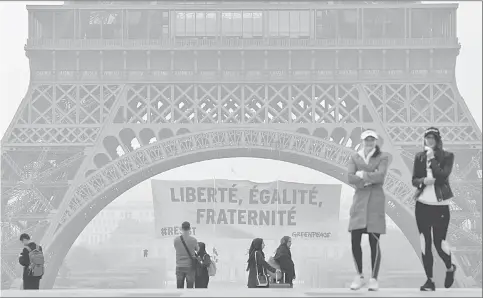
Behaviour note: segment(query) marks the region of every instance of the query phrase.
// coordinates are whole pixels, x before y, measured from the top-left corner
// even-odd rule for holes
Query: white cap
[[[363,132],[362,132],[361,136],[361,140],[363,140],[367,138],[368,137],[372,137],[376,139],[378,139],[378,137],[375,131],[371,130],[367,130]]]

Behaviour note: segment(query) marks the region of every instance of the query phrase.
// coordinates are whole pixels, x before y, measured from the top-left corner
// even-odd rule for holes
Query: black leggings
[[[450,210],[448,205],[439,206],[435,205],[427,205],[420,202],[416,202],[415,210],[415,214],[417,225],[420,235],[422,255],[422,259],[425,272],[428,279],[433,278],[433,265],[432,242],[434,242],[434,245],[439,255],[448,269],[452,267],[450,247],[446,242],[446,237],[450,220]]]
[[[366,233],[369,235],[369,240],[371,251],[372,274],[371,277],[377,279],[379,271],[381,260],[381,252],[379,244],[380,234],[376,233],[370,233],[366,232],[366,229],[359,229],[351,231],[352,251],[358,274],[362,275],[363,271],[362,260],[362,253],[361,242],[362,234]]]

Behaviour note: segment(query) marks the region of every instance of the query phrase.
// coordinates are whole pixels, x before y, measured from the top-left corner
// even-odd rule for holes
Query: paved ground
[[[347,289],[315,289],[311,290],[303,289],[251,289],[241,288],[237,290],[232,289],[228,291],[220,289],[170,290],[131,289],[121,290],[56,290],[34,291],[28,291],[28,296],[26,291],[14,290],[1,291],[1,297],[482,297],[482,289],[440,289],[435,292],[421,292],[416,289],[381,289],[377,292],[370,292],[365,289],[358,291],[351,291]]]

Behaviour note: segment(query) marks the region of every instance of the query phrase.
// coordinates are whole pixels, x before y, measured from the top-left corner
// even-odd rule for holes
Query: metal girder
[[[64,188],[69,186],[72,182],[73,181],[44,181],[40,182],[35,182],[36,185],[42,188]],[[4,188],[14,188],[18,186],[18,182],[10,181],[2,181],[1,183],[1,187]]]
[[[428,124],[438,126],[445,137],[445,141],[454,144],[462,144],[467,145],[472,142],[481,147],[481,132],[472,119],[472,117],[465,112],[466,106],[459,96],[454,83],[423,83],[419,84],[413,83],[377,83],[375,84],[363,84],[370,100],[380,117],[393,142],[398,145],[420,144],[421,135]]]
[[[79,185],[70,203],[71,207],[66,211],[60,224],[66,221],[85,205],[93,198],[101,194],[104,189],[129,173],[140,170],[154,162],[168,158],[175,158],[185,152],[192,152],[196,150],[205,150],[214,146],[216,142],[221,142],[218,146],[265,147],[281,150],[286,150],[299,153],[308,150],[307,154],[315,156],[319,149],[322,155],[316,157],[323,160],[329,158],[326,154],[330,153],[330,162],[344,168],[348,157],[353,153],[353,148],[342,147],[331,142],[310,137],[286,132],[282,133],[261,130],[233,129],[227,132],[221,131],[205,132],[185,135],[181,137],[145,146],[122,156],[113,164],[104,170],[100,169],[88,177],[85,183]],[[413,191],[409,185],[401,185],[397,188],[387,188],[391,193],[395,190],[394,197],[403,199]],[[395,177],[394,181],[399,181],[399,178]],[[404,187],[405,193],[400,192]],[[266,137],[270,140],[265,141]]]
[[[24,179],[24,172],[20,169],[15,161],[9,156],[7,152],[2,152],[2,157],[7,163],[14,172],[20,179]]]
[[[12,280],[16,278],[16,274],[14,269],[12,269],[10,265],[5,262],[3,258],[2,257],[1,265],[2,263],[1,269],[4,274],[5,274]],[[18,253],[17,254],[18,256]]]
[[[43,183],[43,181],[49,177],[50,177],[55,173],[65,169],[72,165],[73,163],[82,158],[85,156],[83,151],[81,151],[72,156],[65,160],[64,160],[58,165],[54,167],[50,168],[45,171],[41,172],[37,175],[36,180],[39,183]]]
[[[2,256],[13,256],[18,257],[20,250],[18,249],[3,249],[2,247]]]
[[[21,231],[22,233],[26,233],[30,235],[35,235],[35,231],[50,223],[47,221],[39,221],[38,223],[27,228]],[[13,234],[13,233],[7,236],[1,235],[3,236],[2,241],[2,247],[4,246],[8,247],[15,243],[14,242],[18,241],[19,234]]]
[[[480,255],[482,251],[482,247],[480,246],[461,246],[459,247],[455,247],[451,249],[452,252],[459,253],[464,253],[468,252],[475,253],[480,253]]]
[[[84,181],[79,184],[67,184],[49,181],[48,177],[67,168],[84,157],[84,152],[79,152],[56,166],[32,175],[33,190],[40,201],[49,201],[41,195],[39,188],[68,187],[63,203],[55,217],[43,212],[29,214],[22,205],[9,217],[11,221],[34,219],[52,221],[48,233],[53,233],[105,189],[162,158],[166,159],[197,150],[234,146],[287,150],[313,157],[325,159],[340,166],[359,141],[352,136],[358,133],[347,128],[353,125],[360,128],[376,125],[376,129],[387,132],[387,138],[397,148],[402,145],[420,146],[422,129],[431,124],[440,127],[445,136],[445,144],[457,145],[481,142],[481,133],[473,127],[470,116],[463,110],[464,102],[456,95],[453,83],[431,83],[423,84],[393,83],[356,85],[352,83],[275,84],[262,82],[258,84],[208,83],[159,83],[122,85],[116,84],[34,84],[32,95],[24,106],[31,112],[27,118],[17,116],[6,143],[13,148],[76,146],[94,146],[93,151],[108,158],[110,165],[100,169],[89,159],[82,163],[74,181]],[[406,212],[412,212],[411,185],[396,174],[389,173],[384,188],[400,201]],[[279,134],[260,130],[240,129],[245,125],[276,129],[278,125],[298,125],[310,134],[307,139],[287,130]],[[224,132],[194,133],[183,127],[184,123],[190,125],[202,124],[231,126]],[[460,227],[458,222],[450,227],[459,237],[481,244],[481,236]],[[107,136],[115,139],[123,150],[123,156],[105,155],[108,150],[102,143]],[[186,135],[161,143],[160,135],[165,126],[172,130],[171,136],[184,129]],[[110,124],[120,124],[124,130],[132,132],[131,140],[113,133]],[[3,152],[6,162],[22,180],[26,178],[22,170]],[[375,111],[367,118],[366,105],[361,102],[361,93],[366,94]],[[462,210],[453,219],[461,222],[471,208],[455,200]],[[152,125],[142,129],[151,137],[143,140],[139,133],[141,125]],[[36,161],[37,167],[45,162],[46,154],[43,150]],[[331,127],[324,136],[318,137],[314,130]],[[461,170],[460,173],[470,173],[478,164],[474,163]],[[14,189],[19,186],[2,180],[2,187]],[[411,154],[402,150],[399,156],[411,159]],[[340,128],[345,131],[339,139],[335,134]],[[38,228],[48,222],[44,221],[29,229]],[[132,148],[134,138],[140,147]],[[347,152],[339,146],[343,142]],[[460,253],[471,253],[463,249]]]
[[[453,233],[458,234],[462,236],[476,244],[481,246],[482,244],[482,238],[481,234],[476,233],[450,223],[449,228],[449,233]]]
[[[14,220],[23,221],[33,221],[48,220],[52,219],[55,214],[55,212],[51,212],[49,213],[18,213],[11,216],[6,215],[4,219],[1,220],[9,221],[9,222]]]

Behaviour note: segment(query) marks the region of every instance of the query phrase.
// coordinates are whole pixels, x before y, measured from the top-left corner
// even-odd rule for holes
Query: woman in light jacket
[[[351,235],[352,251],[357,271],[357,275],[351,285],[351,290],[357,290],[363,287],[365,283],[362,265],[362,255],[361,242],[362,234],[368,234],[371,251],[372,272],[368,287],[370,291],[378,291],[378,284],[377,280],[381,261],[381,252],[379,244],[380,235],[386,233],[385,209],[386,201],[383,189],[383,185],[388,166],[389,159],[387,154],[382,152],[377,144],[378,135],[372,130],[366,130],[361,135],[362,145],[362,149],[353,155],[349,161],[348,166],[348,182],[355,187],[355,192],[352,205],[350,211],[350,216],[349,231]]]

